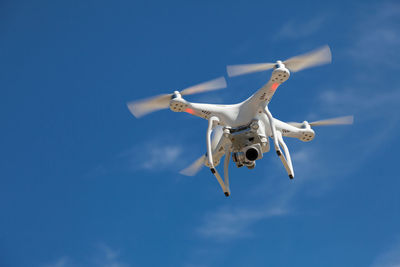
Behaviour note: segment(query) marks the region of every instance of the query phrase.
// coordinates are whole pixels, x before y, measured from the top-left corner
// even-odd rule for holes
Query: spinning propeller
[[[184,169],[180,171],[180,175],[181,174],[188,176],[193,176],[200,171],[200,170],[204,165],[206,157],[207,156],[203,155],[192,163],[191,165]],[[223,132],[223,127],[221,126],[217,126],[213,132],[213,135],[211,145],[213,151],[217,147],[218,143],[222,136]]]
[[[207,156],[203,155],[191,164],[191,165],[184,169],[179,172],[180,174],[188,176],[193,176],[199,172],[200,170],[204,165],[206,157]]]
[[[171,98],[175,94],[164,94],[142,100],[127,103],[128,108],[134,116],[138,118],[155,111],[168,108]],[[179,92],[180,95],[188,95],[226,88],[227,85],[224,77],[220,77],[213,80],[198,84],[187,88]]]
[[[282,62],[286,68],[293,72],[296,72],[308,68],[324,64],[331,62],[331,52],[329,46],[325,45],[325,46],[305,54],[293,57]],[[233,65],[227,66],[227,72],[229,77],[241,75],[255,72],[264,71],[273,68],[277,63],[261,63],[259,64],[255,64]]]
[[[350,115],[352,116],[347,116],[334,118],[330,119],[322,120],[309,123],[307,123],[311,126],[320,126],[339,125],[346,125],[353,124],[354,120],[354,116]],[[304,124],[304,123],[291,122],[287,123],[295,127],[301,128]]]

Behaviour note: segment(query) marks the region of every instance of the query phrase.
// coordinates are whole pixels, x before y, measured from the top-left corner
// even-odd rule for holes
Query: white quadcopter
[[[129,102],[127,105],[132,114],[138,118],[156,110],[169,108],[175,112],[185,112],[208,120],[208,127],[206,135],[207,153],[201,157],[188,167],[179,173],[191,176],[196,174],[203,165],[208,166],[218,181],[225,195],[230,196],[228,169],[231,154],[237,167],[245,166],[250,169],[254,168],[257,160],[262,158],[264,153],[268,152],[270,148],[268,137],[271,137],[276,152],[283,164],[290,178],[294,179],[294,172],[289,151],[282,136],[297,138],[304,142],[310,141],[315,137],[315,133],[310,126],[353,124],[353,116],[348,116],[314,122],[310,123],[306,121],[299,123],[292,122],[286,123],[274,118],[268,108],[268,104],[278,87],[289,78],[290,72],[296,72],[303,69],[331,62],[331,53],[328,45],[314,51],[287,60],[274,63],[251,64],[227,66],[227,72],[229,77],[255,72],[273,69],[271,78],[264,86],[246,100],[238,104],[228,105],[193,103],[187,101],[181,96],[225,88],[227,84],[223,76],[219,78],[169,94],[160,95],[152,98],[139,101]],[[225,155],[224,164],[224,181],[216,169],[220,162],[223,155]]]

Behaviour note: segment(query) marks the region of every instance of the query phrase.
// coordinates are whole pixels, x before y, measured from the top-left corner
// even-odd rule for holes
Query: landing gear
[[[227,198],[230,194],[229,185],[228,168],[230,156],[230,151],[229,147],[230,145],[229,138],[225,134],[229,135],[229,132],[225,133],[221,137],[217,146],[213,149],[211,142],[211,133],[219,121],[218,117],[212,117],[209,119],[209,123],[206,136],[207,149],[208,165],[212,173],[216,178],[222,189],[224,193]],[[225,145],[225,151],[224,174],[224,179],[223,181],[217,169],[214,167],[213,156],[213,152],[218,151],[221,145]]]
[[[271,134],[273,139],[276,152],[278,156],[281,160],[291,180],[294,178],[294,173],[290,155],[289,151],[283,139],[282,134],[281,132],[276,130],[275,123],[274,119],[267,106],[264,106],[265,114],[266,114],[268,118],[271,129]],[[281,145],[282,149],[283,147],[284,155],[283,154],[280,148]]]

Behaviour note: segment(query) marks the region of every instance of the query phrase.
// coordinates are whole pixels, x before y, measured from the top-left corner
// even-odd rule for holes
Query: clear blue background
[[[130,1],[1,1],[0,9],[0,266],[341,266],[395,266],[400,264],[400,179],[398,171],[400,80],[400,6],[398,1]],[[230,168],[232,197],[225,198],[212,174],[205,168],[195,177],[181,176],[178,172],[205,152],[206,121],[185,113],[175,114],[168,110],[160,111],[138,120],[129,113],[126,102],[176,90],[223,75],[227,64],[268,62],[287,58],[329,43],[333,56],[332,64],[295,73],[278,90],[270,104],[273,115],[284,121],[315,120],[351,114],[355,115],[355,125],[316,128],[316,138],[310,143],[287,140],[293,158],[296,177],[291,182],[275,153],[265,154],[254,170]],[[228,79],[228,88],[220,91],[187,97],[191,101],[218,103],[236,103],[245,99],[269,79],[270,71]]]

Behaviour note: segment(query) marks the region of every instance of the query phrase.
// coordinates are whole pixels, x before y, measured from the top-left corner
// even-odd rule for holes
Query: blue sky
[[[0,266],[182,266],[187,267],[220,266],[400,266],[400,182],[398,173],[400,80],[400,4],[395,1],[284,1],[39,1],[2,1],[0,27]],[[333,57],[332,64],[295,73],[278,90],[269,106],[274,116],[285,121],[315,120],[351,114],[355,114],[355,125],[316,128],[316,137],[310,144],[288,139],[296,176],[291,182],[277,156],[272,153],[264,155],[254,170],[230,168],[232,197],[225,198],[216,181],[205,168],[195,177],[181,176],[178,172],[205,152],[206,121],[183,113],[177,114],[167,110],[154,113],[138,120],[129,113],[126,102],[176,90],[223,75],[227,64],[267,62],[290,57],[326,44],[330,45]],[[190,102],[233,103],[242,101],[269,79],[270,71],[228,79],[228,89],[189,97]]]

